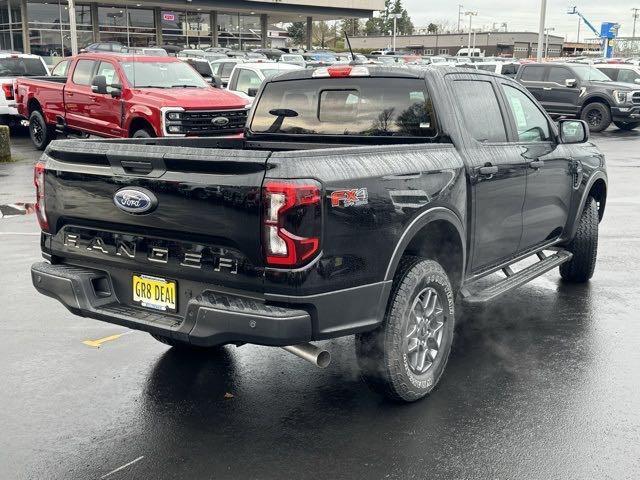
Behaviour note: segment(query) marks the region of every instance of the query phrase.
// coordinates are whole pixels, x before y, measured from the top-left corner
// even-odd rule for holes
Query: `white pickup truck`
[[[31,76],[47,76],[51,73],[41,57],[34,55],[15,53],[0,52],[0,124],[7,125],[14,125],[19,123],[21,119],[16,107],[14,93],[14,81],[16,77]]]

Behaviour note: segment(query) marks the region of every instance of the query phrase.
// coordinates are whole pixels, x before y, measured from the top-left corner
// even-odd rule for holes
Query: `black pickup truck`
[[[199,348],[250,343],[281,347],[325,367],[330,355],[308,342],[355,334],[357,355],[364,379],[375,390],[397,400],[414,401],[430,393],[442,375],[451,349],[457,303],[482,304],[559,266],[564,281],[586,282],[595,268],[599,221],[605,209],[607,182],[604,156],[587,140],[588,128],[581,120],[563,120],[556,125],[520,83],[486,72],[448,68],[419,71],[349,65],[291,72],[269,80],[260,88],[243,139],[143,139],[52,142],[36,167],[37,215],[42,228],[41,247],[46,262],[32,265],[32,281],[37,290],[62,302],[73,313],[149,332],[160,341],[176,347]]]
[[[640,86],[628,83],[614,82],[598,69],[590,65],[582,64],[531,63],[522,65],[519,69],[516,77],[534,96],[550,114],[559,117],[577,117],[586,121],[592,132],[599,132],[608,128],[612,122],[620,129],[631,130],[640,125]]]

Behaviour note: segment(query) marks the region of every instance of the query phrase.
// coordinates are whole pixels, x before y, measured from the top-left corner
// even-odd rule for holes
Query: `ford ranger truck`
[[[143,139],[52,142],[36,166],[37,216],[42,228],[41,245],[45,261],[31,266],[36,290],[58,300],[74,314],[146,331],[158,340],[178,348],[218,348],[226,344],[256,344],[280,347],[325,367],[329,353],[310,343],[355,334],[357,358],[367,385],[393,399],[412,402],[430,393],[443,374],[452,344],[458,305],[486,303],[557,267],[564,282],[587,282],[595,272],[599,222],[606,205],[607,177],[603,155],[588,139],[588,128],[582,120],[553,122],[525,88],[511,79],[488,72],[447,67],[420,70],[341,65],[286,73],[266,81],[259,91],[242,139]]]
[[[64,60],[55,66],[52,77],[23,78],[16,80],[16,103],[20,114],[29,120],[30,136],[35,147],[43,150],[57,133],[88,134],[104,137],[131,138],[237,135],[242,133],[247,117],[247,101],[232,93],[212,86],[189,65],[174,57],[122,55],[99,53],[86,53]]]

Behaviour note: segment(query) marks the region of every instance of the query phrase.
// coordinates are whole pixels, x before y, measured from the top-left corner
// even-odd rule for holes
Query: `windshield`
[[[121,65],[130,84],[135,88],[209,88],[208,83],[190,66],[182,62],[157,62],[122,62]]]
[[[312,135],[404,136],[431,137],[435,135],[431,104],[423,80],[411,79],[394,79],[394,89],[388,89],[388,80],[384,78],[374,78],[360,79],[333,79],[323,90],[316,81],[302,80],[268,83],[258,101],[251,127],[252,132],[279,134]]]
[[[582,81],[596,81],[609,82],[612,80],[599,70],[595,68],[588,65],[577,65],[573,64],[571,67]]]
[[[42,62],[39,58],[28,58],[10,57],[8,58],[0,58],[0,77],[31,76],[46,76],[47,72]]]

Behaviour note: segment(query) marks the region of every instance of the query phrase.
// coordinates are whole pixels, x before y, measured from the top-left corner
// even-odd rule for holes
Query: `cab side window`
[[[549,71],[548,77],[547,81],[549,82],[556,83],[560,85],[565,86],[565,81],[569,79],[576,79],[575,75],[573,75],[571,71],[564,67],[560,67],[552,66]]]
[[[516,124],[518,139],[521,142],[542,142],[551,140],[550,128],[546,117],[532,100],[520,90],[509,85],[501,84]]]
[[[458,99],[462,114],[468,129],[474,139],[480,142],[498,143],[507,141],[505,125],[496,94],[491,82],[476,80],[455,80],[452,85]]]
[[[102,61],[99,65],[96,75],[97,76],[103,75],[106,79],[108,94],[113,90],[113,85],[120,85],[120,80],[114,65],[108,62]]]
[[[248,94],[249,89],[254,88],[258,88],[262,82],[256,73],[250,70],[245,69],[241,69],[238,74],[236,90],[244,93]]]
[[[542,65],[532,65],[526,66],[519,67],[523,69],[520,78],[523,81],[532,81],[539,82],[543,81],[544,77],[545,67]]]
[[[618,74],[617,81],[627,83],[636,83],[637,80],[640,79],[640,75],[635,70],[627,69],[619,69]]]
[[[62,77],[66,77],[68,73],[69,61],[70,60],[63,60],[58,63],[53,69],[51,73],[52,76]]]
[[[76,65],[73,75],[72,80],[74,84],[79,85],[90,85],[92,78],[92,74],[96,62],[92,60],[79,60]]]

